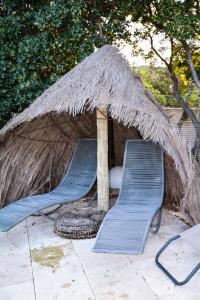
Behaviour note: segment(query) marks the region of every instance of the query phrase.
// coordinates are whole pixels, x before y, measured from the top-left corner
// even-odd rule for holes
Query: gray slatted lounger
[[[62,204],[79,200],[81,198],[89,192],[95,182],[96,178],[97,144],[95,139],[81,139],[77,144],[66,174],[60,184],[52,191],[46,194],[41,195],[29,196],[23,199],[17,201],[5,207],[0,210],[0,231],[7,231],[31,215],[49,207],[59,204]]]
[[[160,210],[162,206],[164,190],[164,165],[163,161],[164,157],[163,152],[159,146],[151,142],[147,142],[143,140],[127,140],[125,148],[125,154],[124,159],[122,185],[118,199],[115,205],[107,214],[99,230],[93,250],[95,252],[127,253],[132,254],[141,254],[143,251],[150,226],[154,217]]]

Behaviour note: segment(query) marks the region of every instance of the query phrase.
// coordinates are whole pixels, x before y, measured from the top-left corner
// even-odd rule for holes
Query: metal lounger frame
[[[160,256],[169,245],[174,241],[182,237],[180,236],[182,235],[176,235],[168,240],[164,245],[158,252],[155,258],[155,261],[157,265],[168,277],[174,284],[180,286],[184,285],[190,281],[190,280],[200,268],[200,263],[195,267],[183,281],[179,281],[163,266],[159,260]]]

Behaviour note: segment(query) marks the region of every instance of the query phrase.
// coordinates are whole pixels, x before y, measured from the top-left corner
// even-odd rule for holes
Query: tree
[[[123,13],[119,10],[114,9],[113,1],[73,0],[33,0],[1,0],[0,3],[0,126],[4,125],[12,115],[21,111],[26,107],[50,85],[54,83],[59,77],[67,72],[86,56],[102,45],[102,41],[99,32],[102,27],[106,43],[111,43],[116,40],[128,37],[127,22]],[[100,23],[104,24],[103,28]]]
[[[199,0],[193,0],[178,1],[174,0],[147,0],[141,1],[131,0],[127,1],[111,0],[59,0],[55,1],[45,0],[0,0],[0,7],[0,83],[1,88],[0,97],[0,125],[4,124],[13,114],[21,111],[59,77],[64,74],[95,49],[106,43],[119,43],[123,41],[130,41],[130,25],[134,22],[143,24],[144,31],[137,30],[133,33],[136,41],[138,36],[143,39],[150,39],[152,48],[150,55],[154,54],[158,55],[168,69],[173,85],[173,94],[188,116],[192,119],[193,123],[197,124],[196,117],[190,109],[189,104],[181,95],[180,82],[180,76],[184,77],[188,84],[192,81],[198,87],[199,48],[196,42],[199,37]],[[154,45],[154,37],[158,34],[163,34],[165,39],[168,39],[171,44],[171,56],[168,61]]]
[[[134,72],[138,73],[142,79],[144,87],[148,89],[154,97],[161,105],[165,106],[169,106],[172,104],[172,100],[170,96],[168,96],[172,94],[171,87],[171,81],[166,69],[161,67],[156,67],[152,65],[148,66],[142,66],[136,67],[134,68]]]
[[[131,3],[132,12],[130,12],[132,17],[131,22],[140,22],[143,26],[144,31],[136,30],[134,34],[144,39],[149,39],[150,41],[152,52],[164,63],[167,68],[173,83],[173,94],[179,104],[183,109],[185,114],[190,117],[196,129],[197,134],[197,138],[194,151],[196,153],[200,143],[200,128],[199,123],[194,113],[189,106],[189,98],[186,103],[180,93],[179,82],[177,75],[177,70],[175,60],[181,54],[176,50],[181,47],[183,51],[181,59],[183,63],[187,61],[187,66],[189,66],[190,72],[190,77],[197,88],[199,89],[199,82],[198,73],[195,67],[194,56],[199,52],[199,48],[197,42],[199,38],[200,12],[199,1],[189,0],[182,1],[172,0],[153,0],[137,1],[133,0]],[[166,40],[168,38],[171,48],[171,53],[169,59],[166,59],[160,51],[155,47],[154,40],[154,35],[163,34]],[[199,55],[197,55],[199,61]]]

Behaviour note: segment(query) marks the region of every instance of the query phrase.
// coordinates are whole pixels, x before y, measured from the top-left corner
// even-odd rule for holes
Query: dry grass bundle
[[[0,153],[1,168],[0,169],[1,187],[0,192],[1,206],[2,206],[27,195],[44,193],[53,189],[60,181],[67,167],[77,139],[84,133],[84,137],[92,137],[96,136],[96,128],[93,126],[89,126],[89,121],[95,117],[88,115],[86,120],[82,114],[76,118],[64,115],[59,115],[59,119],[58,117],[47,116],[29,123],[26,123],[25,126],[18,128],[5,142]],[[80,124],[74,128],[74,122]]]
[[[179,209],[180,207],[180,200],[183,198],[184,194],[184,190],[179,174],[176,169],[174,165],[174,161],[172,159],[169,155],[165,155],[165,199],[166,205],[173,208],[174,209]]]
[[[181,138],[177,130],[170,122],[159,105],[154,100],[147,90],[143,87],[139,77],[132,72],[124,58],[121,56],[117,48],[110,46],[104,46],[84,60],[72,70],[62,77],[39,97],[35,101],[31,106],[15,117],[0,131],[0,139],[3,143],[1,147],[1,161],[4,165],[1,169],[1,178],[2,194],[1,203],[5,202],[8,197],[11,186],[11,181],[16,180],[12,189],[16,189],[20,183],[19,179],[15,179],[16,175],[16,168],[21,168],[21,172],[20,177],[24,179],[24,174],[29,174],[28,170],[37,169],[39,170],[32,173],[36,175],[31,174],[29,182],[36,182],[39,187],[48,177],[47,171],[44,172],[44,162],[50,169],[50,156],[58,162],[57,156],[66,151],[68,146],[62,144],[54,146],[50,146],[51,142],[38,147],[39,143],[35,145],[22,141],[19,135],[24,134],[29,127],[34,125],[34,139],[40,135],[36,129],[40,123],[46,122],[46,116],[54,114],[59,115],[65,112],[68,116],[65,122],[70,122],[71,133],[78,127],[78,135],[85,136],[94,128],[94,123],[84,123],[85,128],[77,122],[75,117],[73,124],[72,117],[86,111],[95,111],[96,108],[103,105],[107,105],[110,116],[127,127],[136,127],[140,132],[144,139],[150,139],[160,144],[172,159],[180,177],[184,191],[188,195],[193,195],[193,202],[200,200],[196,198],[194,189],[190,190],[189,184],[192,180],[194,173],[192,162],[185,140]],[[55,139],[57,135],[55,130],[45,130],[41,132],[44,138]],[[62,162],[60,166],[58,163],[58,168],[62,169],[66,162]],[[189,207],[190,214],[193,215],[193,208]],[[60,135],[62,130],[57,128]],[[28,158],[24,160],[24,153]],[[29,187],[25,188],[26,192]]]
[[[200,223],[200,166],[198,162],[193,161],[194,168],[194,172],[188,184],[189,187],[186,192],[181,202],[181,210],[184,212],[188,213],[189,215],[196,224],[199,223]]]

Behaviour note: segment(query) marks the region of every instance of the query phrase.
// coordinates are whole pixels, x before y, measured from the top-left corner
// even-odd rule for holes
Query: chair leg
[[[155,216],[150,227],[150,232],[154,234],[156,234],[159,230],[161,222],[162,214],[162,209],[161,207]],[[154,224],[154,219],[157,218],[157,222],[155,223]]]
[[[159,261],[159,258],[160,256],[163,252],[169,245],[172,242],[177,239],[181,237],[180,235],[176,235],[167,241],[164,245],[158,252],[155,258],[155,261],[157,265],[168,277],[175,285],[181,286],[187,283],[194,275],[200,268],[200,262],[190,273],[183,281],[179,281],[174,277],[171,274]]]
[[[54,208],[48,212],[44,213],[39,212],[37,213],[32,214],[32,216],[36,217],[39,216],[47,216],[47,217],[52,214],[54,213],[63,206],[63,204],[59,204],[55,207],[57,208]],[[51,217],[48,219],[53,219]]]
[[[91,207],[92,203],[97,199],[97,191],[96,191],[89,202],[85,205],[86,209],[88,207]]]
[[[48,219],[48,220],[55,221],[55,218],[50,217],[49,214],[42,213],[41,211],[37,214],[40,216],[42,216]]]

